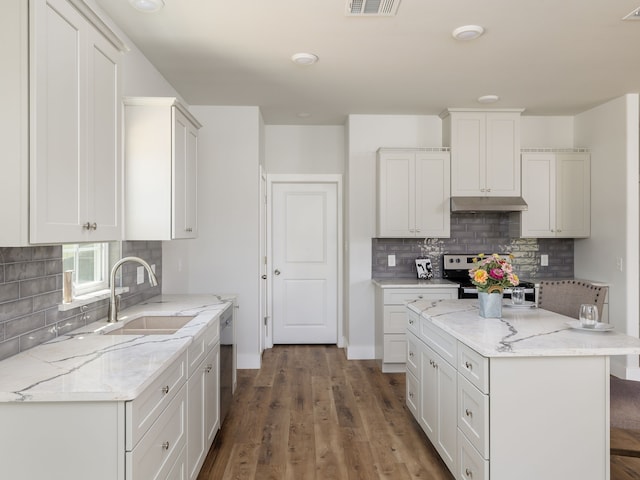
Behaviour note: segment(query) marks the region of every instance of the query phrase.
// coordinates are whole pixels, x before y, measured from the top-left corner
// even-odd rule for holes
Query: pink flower
[[[504,271],[500,268],[495,268],[490,270],[489,275],[490,277],[498,280],[502,280],[504,277]]]

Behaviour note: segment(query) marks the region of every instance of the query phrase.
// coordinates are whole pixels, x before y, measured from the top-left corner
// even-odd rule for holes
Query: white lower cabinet
[[[528,357],[508,356],[484,357],[428,320],[409,309],[407,317],[408,352],[406,377],[407,387],[407,406],[457,480],[508,480],[575,479],[606,480],[610,479],[609,462],[609,357],[532,356]]]
[[[427,285],[403,288],[387,286],[377,284],[375,294],[375,356],[381,363],[382,372],[404,372],[407,353],[407,338],[405,334],[406,324],[406,304],[419,300],[436,300],[457,298],[457,289],[455,285],[450,286],[436,285],[438,286]]]

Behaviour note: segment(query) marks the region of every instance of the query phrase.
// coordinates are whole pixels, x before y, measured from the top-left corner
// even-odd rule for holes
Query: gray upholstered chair
[[[555,281],[539,281],[539,288],[538,307],[578,319],[579,317],[580,304],[593,304],[597,306],[600,318],[602,317],[603,307],[608,287],[604,286],[597,286],[590,283],[576,280],[559,280]]]

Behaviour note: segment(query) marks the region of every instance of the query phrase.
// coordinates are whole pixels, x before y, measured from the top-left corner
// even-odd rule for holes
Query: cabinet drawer
[[[407,372],[406,377],[406,402],[407,406],[412,414],[416,420],[419,420],[418,409],[419,404],[420,406],[420,388],[419,383],[416,376],[414,376],[411,372]]]
[[[131,451],[174,397],[180,388],[186,381],[186,352],[185,352],[133,401],[126,402],[125,410],[126,420],[126,450]]]
[[[196,368],[203,360],[219,336],[219,328],[220,320],[218,316],[210,322],[209,326],[205,329],[204,333],[197,338],[189,347],[187,351],[188,366],[187,373],[187,377],[190,377]]]
[[[426,289],[384,289],[384,305],[404,305],[409,302],[426,299],[434,298],[431,293],[427,293]]]
[[[383,313],[383,333],[404,333],[406,329],[406,323],[407,309],[405,305],[392,305],[390,306],[384,306]]]
[[[459,343],[458,350],[458,371],[475,386],[485,394],[489,394],[489,359],[482,356],[464,344]]]
[[[427,344],[447,361],[450,365],[455,366],[457,361],[457,356],[458,342],[450,335],[434,325],[428,320],[422,317],[420,319],[420,327],[419,338],[426,342]]]
[[[489,480],[489,461],[484,459],[475,449],[462,432],[458,430],[457,438],[458,448],[458,463],[457,472],[455,476],[456,480]]]
[[[384,334],[384,341],[383,362],[388,363],[405,363],[407,355],[406,337],[404,333],[400,334]]]
[[[135,448],[130,452],[126,452],[126,478],[133,480],[163,480],[169,478],[168,473],[174,469],[175,464],[186,445],[186,387],[183,385],[157,420],[143,437]]]
[[[408,331],[413,332],[416,336],[419,335],[419,331],[420,315],[412,310],[408,309],[404,309],[406,310],[406,323],[407,321],[406,327]]]
[[[473,446],[477,449],[481,456],[485,459],[489,459],[489,396],[482,393],[465,378],[458,373],[458,415],[457,426],[462,431]]]
[[[415,377],[420,378],[420,368],[419,339],[414,335],[408,332],[407,337],[407,356],[406,361],[407,371],[413,374]]]

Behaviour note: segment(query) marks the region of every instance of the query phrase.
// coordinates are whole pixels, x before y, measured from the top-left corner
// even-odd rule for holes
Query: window
[[[109,243],[94,243],[92,244],[75,244],[63,245],[63,271],[73,270],[73,283],[76,296],[82,295],[109,288]]]

